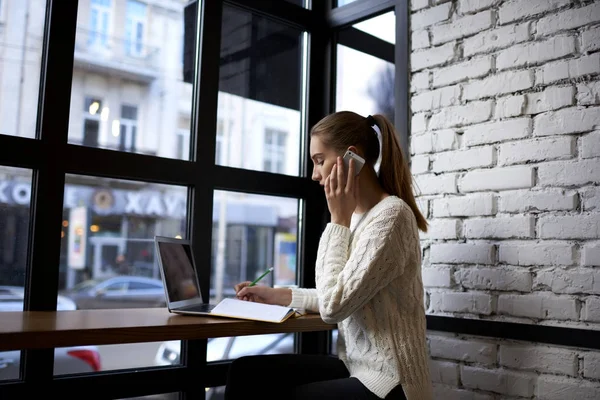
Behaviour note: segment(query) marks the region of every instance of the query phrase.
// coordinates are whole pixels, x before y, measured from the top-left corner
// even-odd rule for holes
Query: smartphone
[[[355,153],[349,150],[345,153],[345,154],[343,158],[345,166],[345,170],[348,171],[349,169],[349,163],[351,158],[354,159],[355,175],[358,175],[364,165],[365,161],[364,159]]]

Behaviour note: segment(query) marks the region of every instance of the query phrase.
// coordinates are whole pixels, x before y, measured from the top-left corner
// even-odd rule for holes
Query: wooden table
[[[120,309],[98,310],[7,312],[0,312],[0,351],[87,345],[118,344],[173,340],[196,339],[278,333],[320,331],[334,329],[335,325],[324,323],[318,314],[310,314],[288,320],[280,324],[201,316],[187,316],[172,314],[165,308],[148,308],[146,309]]]

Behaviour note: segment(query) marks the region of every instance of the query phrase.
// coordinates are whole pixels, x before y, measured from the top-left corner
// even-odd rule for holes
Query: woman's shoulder
[[[412,211],[406,202],[399,197],[395,195],[388,195],[376,205],[373,209],[373,218],[386,218],[391,219],[406,218],[410,214],[412,214]]]

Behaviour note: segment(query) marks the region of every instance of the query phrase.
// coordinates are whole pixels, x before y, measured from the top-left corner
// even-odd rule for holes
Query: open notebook
[[[156,236],[155,240],[161,274],[165,288],[166,301],[169,312],[183,314],[217,316],[278,323],[285,321],[293,315],[296,316],[303,315],[292,308],[226,298],[217,304],[208,303],[203,298],[195,270],[195,263],[189,240]]]
[[[253,302],[227,298],[218,303],[210,312],[211,315],[236,318],[268,322],[280,323],[295,315],[301,314],[292,308],[280,306],[258,303]]]

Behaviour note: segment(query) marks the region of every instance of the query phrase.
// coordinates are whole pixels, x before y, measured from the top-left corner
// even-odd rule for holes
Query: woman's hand
[[[357,205],[358,193],[358,175],[355,176],[355,169],[354,160],[350,158],[349,169],[347,175],[344,170],[344,164],[342,158],[338,156],[337,160],[325,182],[325,192],[329,210],[331,215],[331,222],[348,227],[349,227],[352,215]]]
[[[268,304],[286,306],[290,304],[292,300],[292,294],[290,289],[286,288],[273,288],[265,286],[255,286],[249,287],[250,281],[245,281],[234,286],[237,298],[241,300],[249,301]]]

